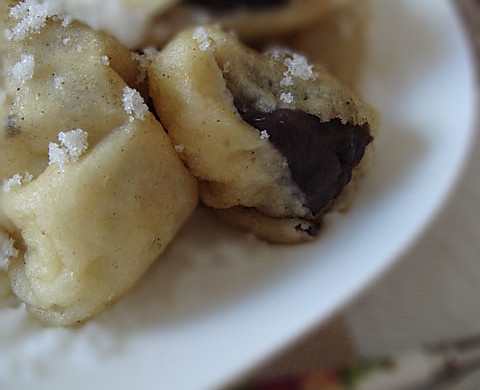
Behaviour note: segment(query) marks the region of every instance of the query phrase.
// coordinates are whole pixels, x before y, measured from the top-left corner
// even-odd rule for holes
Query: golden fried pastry
[[[183,32],[152,60],[149,69],[150,92],[159,115],[185,164],[200,181],[200,191],[203,202],[217,210],[223,218],[238,226],[249,229],[260,237],[277,242],[298,242],[308,240],[316,235],[322,218],[333,206],[336,200],[351,180],[372,138],[375,119],[370,107],[323,69],[310,66],[304,57],[290,52],[257,53],[240,44],[237,39],[217,28],[206,26]]]
[[[65,165],[63,172],[59,172],[57,164],[52,164],[39,177],[28,184],[10,190],[4,197],[2,204],[8,217],[17,230],[16,236],[21,255],[10,261],[9,273],[13,291],[45,324],[66,325],[90,318],[130,289],[144,273],[148,267],[164,250],[197,205],[197,185],[176,155],[168,138],[150,113],[142,120],[136,120],[116,129],[77,162]]]
[[[9,20],[10,36],[7,67],[7,86],[13,97],[8,123],[0,138],[1,161],[0,170],[3,186],[0,197],[0,222],[14,243],[8,250],[8,272],[13,292],[46,324],[67,325],[90,318],[131,288],[155,259],[160,255],[195,208],[198,201],[198,184],[183,165],[161,125],[149,111],[141,95],[136,89],[138,72],[136,63],[127,50],[113,39],[77,23],[66,23],[48,15],[36,28],[27,27],[24,35],[18,27],[18,20]]]
[[[35,176],[42,172],[48,164],[48,144],[57,140],[57,134],[62,131],[80,128],[89,133],[89,145],[94,146],[107,134],[124,123],[128,115],[121,107],[123,88],[126,84],[140,89],[136,82],[138,73],[137,64],[129,51],[113,39],[78,23],[73,23],[64,28],[61,23],[47,19],[40,33],[31,32],[28,37],[21,39],[12,38],[9,42],[6,66],[8,75],[6,82],[7,91],[13,98],[5,128],[0,129],[0,177],[9,177],[17,173],[27,171]],[[17,24],[17,20],[10,20],[11,31]]]

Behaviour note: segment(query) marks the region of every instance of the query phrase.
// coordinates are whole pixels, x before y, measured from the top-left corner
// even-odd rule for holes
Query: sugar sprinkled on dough
[[[72,16],[68,15],[66,16],[65,16],[61,24],[64,27],[68,27],[73,21],[73,20]]]
[[[132,59],[138,64],[138,72],[136,78],[136,84],[140,84],[144,82],[147,76],[147,68],[149,64],[149,61],[145,55],[137,54],[139,53],[132,52],[131,55]]]
[[[54,79],[55,88],[58,89],[63,89],[64,79],[62,76],[55,76]]]
[[[176,152],[178,153],[182,153],[183,152],[185,148],[183,144],[178,144],[180,145],[175,145],[174,147]]]
[[[68,163],[72,163],[77,162],[79,158],[88,148],[88,133],[81,129],[77,129],[66,132],[61,132],[57,135],[60,142],[60,146],[56,143],[49,143],[49,165],[56,164],[60,172],[64,172],[64,166]]]
[[[22,178],[23,177],[19,174],[14,174],[11,178],[4,180],[3,185],[3,192],[8,192],[13,188],[17,188],[21,186]]]
[[[0,271],[7,271],[10,257],[17,257],[19,253],[17,249],[14,246],[15,242],[7,233],[0,229]]]
[[[27,37],[31,33],[38,33],[45,24],[47,18],[57,15],[61,16],[62,14],[61,10],[58,6],[55,1],[45,1],[41,4],[36,0],[26,0],[20,3],[10,9],[10,17],[19,21],[17,25],[10,30],[7,30],[6,34],[8,39],[12,39],[17,41],[22,40]]]
[[[66,132],[60,132],[58,135],[58,139],[61,143],[68,151],[70,157],[70,161],[74,162],[78,161],[79,157],[86,151],[88,147],[88,143],[87,139],[89,134],[81,129],[77,129]]]
[[[319,75],[313,71],[313,65],[309,64],[305,57],[295,53],[292,56],[292,58],[288,57],[284,59],[284,63],[288,69],[288,73],[296,77],[298,77],[306,81],[316,79]]]
[[[26,184],[32,181],[33,177],[34,176],[27,171],[25,171],[24,174],[23,180],[23,184]]]
[[[148,66],[149,63],[146,57],[146,56],[143,55],[135,52],[132,52],[131,55],[132,59],[137,62],[139,66],[143,68],[147,66]]]
[[[153,61],[157,52],[158,52],[156,48],[152,47],[147,47],[143,49],[143,55],[148,62],[149,63]]]
[[[280,82],[280,86],[290,86],[294,84],[293,77],[297,77],[307,81],[316,79],[319,75],[313,71],[313,65],[309,64],[308,60],[303,56],[290,50],[285,48],[273,47],[266,51],[265,54],[276,61],[283,61],[283,64],[288,68],[283,72],[284,77]]]
[[[283,59],[287,56],[290,56],[294,54],[294,52],[287,48],[275,46],[268,49],[263,53],[276,61],[279,61]]]
[[[138,73],[136,79],[137,84],[142,84],[146,80],[147,76],[147,69],[152,61],[154,56],[157,52],[156,48],[148,47],[143,49],[143,54],[139,54],[134,52],[133,51],[131,55],[133,59],[138,65]]]
[[[103,55],[100,59],[101,63],[106,66],[109,66],[110,64],[110,60],[108,56],[107,55]]]
[[[280,98],[281,101],[288,104],[292,103],[294,100],[294,98],[290,91],[289,93],[281,93]]]
[[[192,38],[197,42],[200,50],[205,51],[211,51],[215,50],[215,45],[204,28],[202,27],[198,27],[194,30]]]
[[[265,130],[263,130],[260,132],[260,136],[259,138],[263,140],[264,139],[269,139],[270,137],[269,133]]]
[[[122,101],[124,110],[130,115],[130,121],[132,122],[135,118],[143,120],[145,116],[148,111],[148,108],[139,92],[136,90],[127,86],[123,90],[123,97]]]
[[[68,153],[67,149],[55,143],[49,143],[49,165],[56,164],[58,167],[59,172],[63,172],[64,171],[64,167],[69,161]]]
[[[35,60],[33,55],[27,55],[23,54],[19,62],[15,63],[12,69],[12,74],[18,81],[23,82],[33,78],[35,64]]]
[[[293,80],[291,76],[289,75],[287,71],[285,72],[284,73],[284,78],[280,81],[280,85],[283,86],[289,86],[293,85]]]
[[[12,189],[21,187],[22,184],[26,184],[30,182],[32,180],[33,176],[27,171],[22,175],[23,174],[15,174],[10,178],[3,181],[3,185],[2,190],[7,193],[8,192]]]

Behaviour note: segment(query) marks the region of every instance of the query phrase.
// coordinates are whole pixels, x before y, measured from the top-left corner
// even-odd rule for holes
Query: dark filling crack
[[[284,4],[288,3],[288,0],[230,0],[232,1],[224,0],[186,0],[185,3],[204,7],[213,10],[225,11],[232,10],[240,8],[245,8],[258,9],[271,7],[284,5]]]
[[[352,169],[359,164],[364,154],[366,147],[373,139],[370,133],[370,128],[368,124],[361,125],[343,124],[340,119],[333,119],[327,122],[323,122],[317,117],[299,110],[280,109],[265,113],[235,101],[235,105],[246,122],[260,131],[265,130],[270,136],[269,140],[274,146],[286,159],[293,179],[304,194],[307,201],[306,205],[312,212],[312,220],[319,221],[352,178]]]

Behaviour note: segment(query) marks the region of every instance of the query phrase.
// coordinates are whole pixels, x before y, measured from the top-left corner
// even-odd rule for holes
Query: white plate
[[[203,211],[198,212],[162,261],[154,267],[134,291],[94,320],[79,329],[44,329],[18,309],[1,308],[0,313],[0,389],[34,388],[38,390],[99,388],[189,390],[212,389],[231,380],[324,319],[387,268],[425,227],[451,190],[464,163],[472,137],[474,104],[474,72],[465,36],[453,7],[447,0],[372,0],[374,12],[369,40],[368,73],[365,78],[364,95],[381,112],[382,128],[376,140],[376,162],[361,188],[350,212],[346,215],[329,217],[321,236],[315,243],[296,247],[271,247],[220,225]]]

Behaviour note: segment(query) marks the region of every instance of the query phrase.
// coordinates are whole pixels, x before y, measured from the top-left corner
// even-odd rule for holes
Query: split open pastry
[[[87,320],[131,288],[166,247],[197,205],[198,199],[197,182],[185,168],[160,124],[149,111],[137,89],[141,89],[136,62],[128,50],[106,35],[75,22],[58,20],[57,16],[40,13],[45,19],[39,28],[15,29],[19,21],[12,17],[9,21],[10,34],[7,65],[7,88],[12,97],[7,126],[0,133],[0,179],[4,180],[0,198],[0,225],[10,236],[12,245],[8,270],[12,291],[46,324],[66,325]]]
[[[223,219],[270,241],[294,243],[311,239],[316,235],[323,216],[334,207],[336,201],[356,174],[365,151],[372,140],[375,124],[375,117],[370,107],[323,69],[313,67],[300,55],[286,51],[275,51],[268,54],[260,54],[244,46],[234,37],[218,28],[205,26],[181,33],[153,58],[149,67],[150,92],[159,115],[185,164],[200,181],[200,194],[204,203],[216,209]]]

